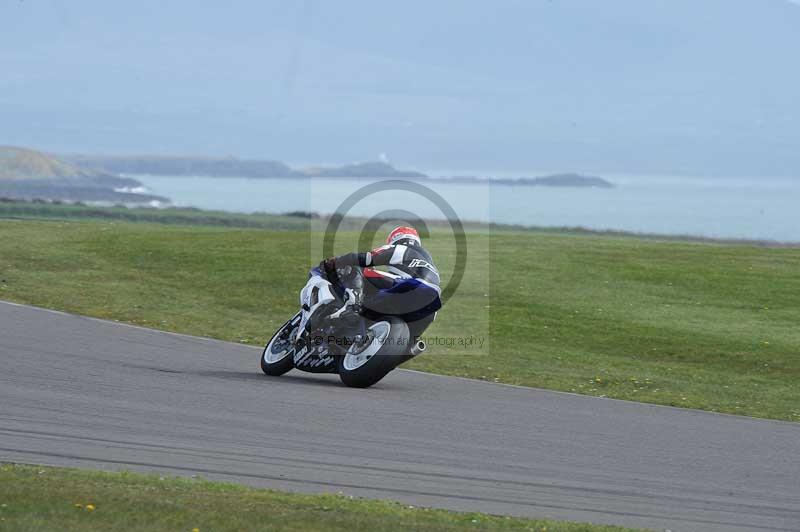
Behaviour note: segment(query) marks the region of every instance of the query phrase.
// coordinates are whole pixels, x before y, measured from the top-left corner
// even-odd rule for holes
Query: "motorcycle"
[[[293,369],[314,373],[337,373],[345,386],[361,388],[372,386],[398,366],[425,351],[425,343],[418,338],[422,331],[417,323],[411,324],[399,317],[353,312],[351,304],[361,298],[360,288],[336,290],[333,284],[319,276],[312,276],[301,292],[301,309],[277,330],[265,347],[261,357],[261,367],[264,373],[271,376],[280,376]],[[359,267],[352,274],[363,279],[363,273]],[[392,278],[391,274],[372,270],[372,275],[379,274]],[[342,279],[352,275],[349,270],[342,273]]]

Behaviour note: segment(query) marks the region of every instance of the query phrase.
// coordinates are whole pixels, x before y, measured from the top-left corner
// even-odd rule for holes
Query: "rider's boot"
[[[346,287],[344,295],[344,303],[341,308],[331,314],[329,319],[346,319],[359,314],[361,310],[360,295],[356,290]]]
[[[362,305],[363,285],[363,276],[358,268],[347,266],[339,272],[341,283],[344,288],[344,305],[330,315],[330,319],[346,319],[354,317],[360,314]]]

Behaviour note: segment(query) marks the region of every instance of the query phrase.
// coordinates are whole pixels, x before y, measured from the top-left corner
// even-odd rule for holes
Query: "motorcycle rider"
[[[345,318],[349,315],[360,314],[368,318],[372,315],[379,316],[397,316],[408,323],[412,338],[417,339],[432,321],[442,305],[439,273],[430,254],[423,246],[417,230],[409,226],[399,226],[390,232],[384,245],[367,252],[355,252],[323,260],[318,267],[311,270],[310,275],[318,275],[331,282],[340,297],[342,306],[329,314],[330,318]],[[375,270],[374,266],[385,266],[389,272]]]

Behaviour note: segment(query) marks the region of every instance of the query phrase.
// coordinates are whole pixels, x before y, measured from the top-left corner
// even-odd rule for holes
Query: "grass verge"
[[[353,498],[335,494],[307,495],[250,488],[234,484],[129,473],[111,473],[33,466],[9,465],[0,465],[0,530],[29,531],[99,531],[114,530],[158,532],[163,531],[206,532],[256,530],[292,531],[415,530],[419,531],[474,530],[569,532],[605,532],[631,530],[616,527],[551,521],[498,517],[475,513],[460,513],[407,506],[397,503]]]
[[[425,371],[588,394],[800,422],[800,249],[658,241],[624,237],[502,230],[469,232],[470,259],[463,284],[428,332],[430,338],[486,337],[483,346],[436,345],[408,366]],[[0,298],[163,329],[261,345],[278,325],[296,310],[298,291],[312,262],[311,243],[316,234],[307,230],[239,228],[211,225],[173,225],[111,221],[0,220]],[[454,253],[447,235],[436,229],[427,243],[445,273],[452,267]],[[354,246],[356,235],[343,234],[338,252]]]

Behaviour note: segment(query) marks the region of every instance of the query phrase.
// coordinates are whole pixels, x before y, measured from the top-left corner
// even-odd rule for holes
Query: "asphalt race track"
[[[587,521],[681,531],[800,530],[800,425],[595,398],[396,370],[371,390],[345,389],[335,376],[317,376],[292,372],[278,379],[262,375],[258,363],[260,350],[247,346],[156,331],[0,302],[0,461],[159,472],[238,481],[252,485],[311,492],[329,491],[457,510]]]

